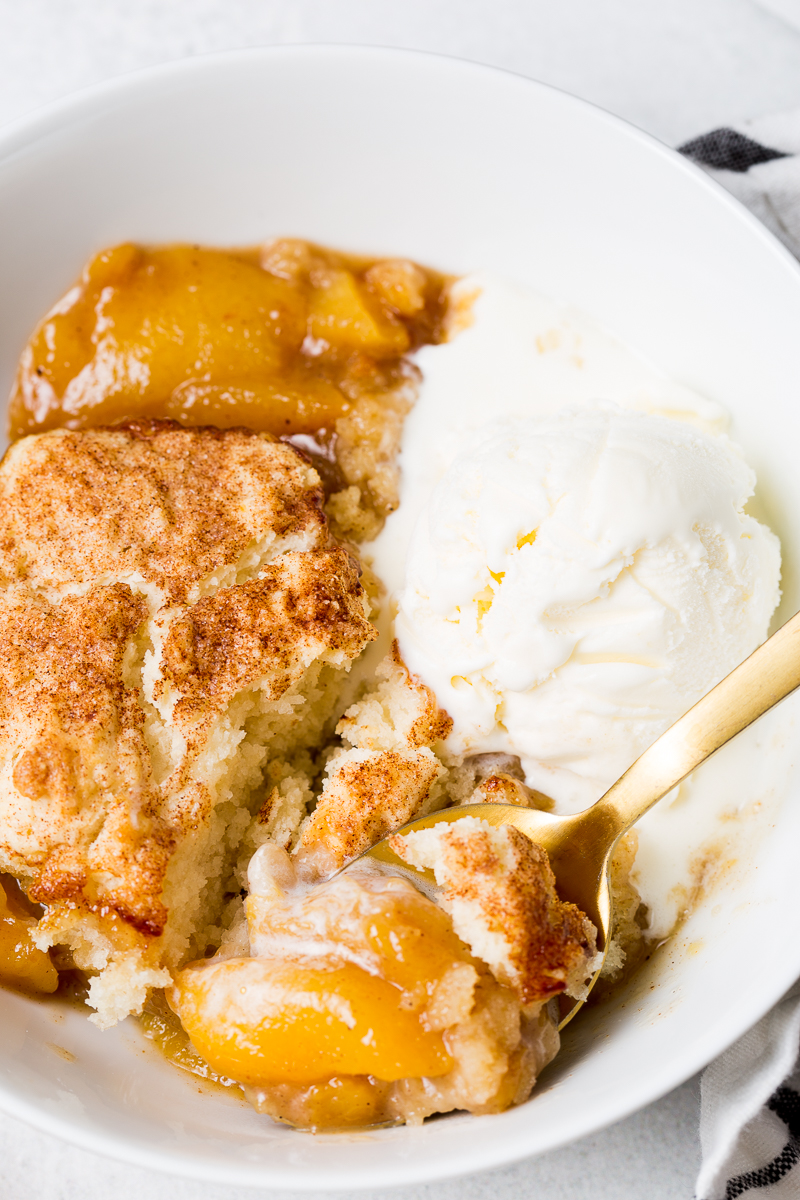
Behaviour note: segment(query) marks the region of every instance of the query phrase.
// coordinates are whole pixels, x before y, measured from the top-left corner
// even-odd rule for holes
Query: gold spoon
[[[465,805],[443,810],[409,823],[397,832],[405,834],[472,814],[496,826],[510,823],[546,849],[561,898],[575,903],[598,928],[598,948],[605,958],[614,922],[608,876],[609,861],[619,840],[646,812],[711,755],[800,685],[800,616],[799,612],[699,701],[654,742],[591,808],[568,817],[506,804]],[[436,888],[431,870],[416,872],[392,851],[385,838],[363,855]],[[562,1019],[561,1026],[573,1017],[582,1003],[576,1002]],[[589,990],[598,979],[599,969],[590,982]]]

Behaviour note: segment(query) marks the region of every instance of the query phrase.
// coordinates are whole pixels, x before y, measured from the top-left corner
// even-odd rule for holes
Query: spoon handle
[[[660,799],[724,744],[800,686],[800,613],[797,613],[708,693],[651,745],[589,811],[601,819],[606,830],[615,827],[616,837],[625,832]]]

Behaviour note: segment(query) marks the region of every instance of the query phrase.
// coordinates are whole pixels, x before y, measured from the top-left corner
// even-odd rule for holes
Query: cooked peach
[[[31,939],[31,931],[35,923],[25,912],[4,887],[0,884],[0,981],[30,992],[53,993],[59,984],[57,972],[48,954],[37,948]]]
[[[114,422],[132,416],[164,416],[164,404],[180,386],[192,381],[212,386],[243,380],[256,387],[280,374],[290,353],[297,352],[305,335],[305,304],[295,288],[242,257],[222,251],[182,245],[150,251],[126,244],[98,256],[86,268],[81,281],[44,320],[23,355],[11,419],[20,433],[68,422],[79,426]]]
[[[186,425],[241,426],[283,437],[301,436],[328,493],[343,493],[335,509],[338,535],[354,541],[376,536],[385,515],[397,505],[397,473],[393,468],[404,415],[412,402],[417,376],[406,352],[443,337],[447,294],[445,278],[405,260],[372,260],[348,255],[286,237],[257,248],[224,250],[185,245],[149,248],[127,243],[102,251],[89,262],[77,284],[45,315],[22,353],[9,406],[10,439],[58,427],[81,429],[139,418],[172,418]]]
[[[353,350],[358,349],[376,358],[395,357],[404,353],[409,347],[409,336],[404,326],[385,309],[382,313],[380,304],[360,286],[351,272],[344,269],[328,269],[317,273],[313,280],[316,284],[312,295],[309,316],[309,330],[314,337],[332,345]]]
[[[253,1086],[281,1083],[309,1084],[340,1075],[373,1075],[388,1082],[401,1078],[445,1075],[453,1064],[441,1033],[426,1029],[418,1014],[403,1006],[404,991],[350,963],[332,969],[310,968],[287,960],[251,959],[225,960],[188,968],[179,973],[170,999],[196,1049],[216,1072]]]

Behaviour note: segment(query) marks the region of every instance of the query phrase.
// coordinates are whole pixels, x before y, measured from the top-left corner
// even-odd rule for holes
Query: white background
[[[0,0],[0,125],[79,87],[150,64],[221,49],[291,42],[351,42],[403,46],[454,55],[501,66],[544,81],[593,101],[673,144],[713,127],[800,105],[800,0]],[[690,1200],[699,1159],[697,1136],[698,1083],[695,1079],[626,1121],[566,1149],[486,1175],[443,1184],[358,1194],[366,1200],[646,1200]],[[169,1178],[97,1158],[0,1115],[0,1197],[5,1200],[237,1200],[247,1191]],[[288,1200],[290,1193],[254,1193],[276,1200]],[[300,1200],[315,1200],[321,1193],[305,1193]]]

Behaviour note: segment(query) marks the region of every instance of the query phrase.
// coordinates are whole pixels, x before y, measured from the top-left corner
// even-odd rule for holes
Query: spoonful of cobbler
[[[596,981],[612,940],[616,920],[608,867],[617,843],[636,821],[703,761],[800,685],[800,618],[799,613],[656,740],[594,806],[577,815],[561,816],[523,804],[486,802],[447,808],[409,823],[325,879],[313,871],[316,848],[311,838],[295,856],[266,841],[250,862],[246,952],[231,948],[179,972],[168,998],[194,1045],[213,1071],[242,1083],[256,1109],[301,1128],[329,1130],[424,1120],[430,1114],[458,1109],[478,1113],[498,1112],[527,1098],[540,1072],[559,1050],[559,1029],[576,1013]]]
[[[447,855],[442,852],[451,822],[479,819],[493,827],[511,826],[546,852],[560,898],[575,905],[596,928],[598,955],[592,962],[593,976],[581,993],[575,994],[562,1018],[561,1027],[576,1014],[600,974],[614,929],[614,913],[609,878],[609,863],[620,838],[661,799],[711,755],[800,686],[800,616],[799,612],[701,699],[650,746],[593,806],[575,815],[561,815],[505,803],[460,806],[420,818],[365,852],[362,858],[400,869],[412,865],[428,884],[443,888],[443,901],[456,914],[465,904],[450,876]]]

